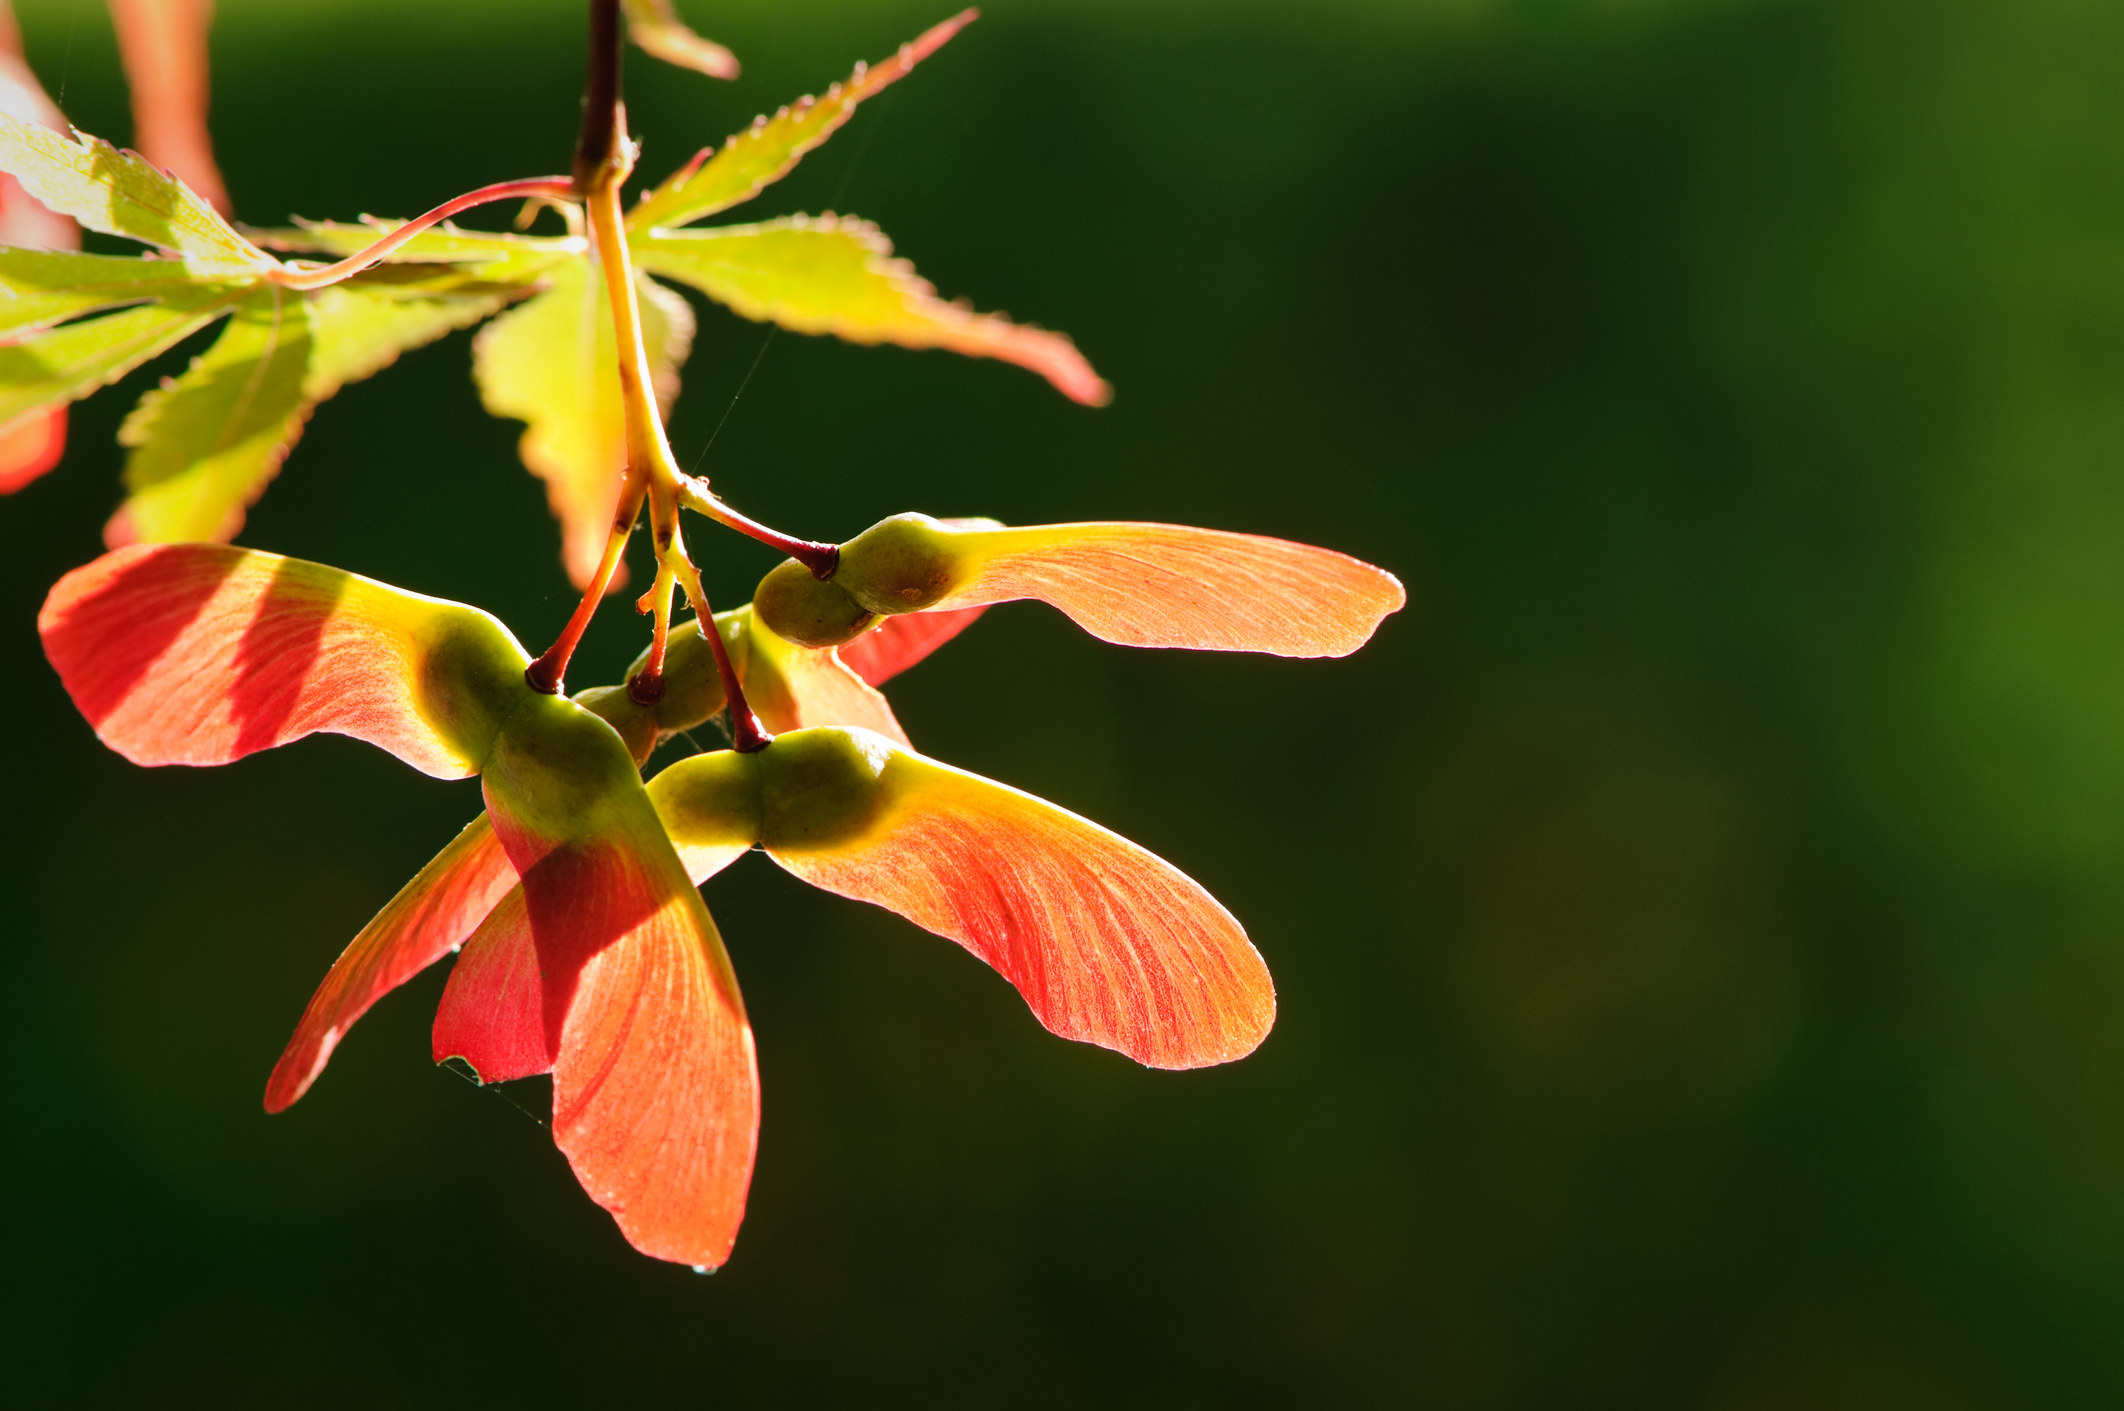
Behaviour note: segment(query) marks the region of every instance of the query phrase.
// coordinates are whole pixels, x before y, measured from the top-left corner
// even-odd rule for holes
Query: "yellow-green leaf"
[[[300,295],[270,287],[245,299],[221,337],[180,376],[146,395],[120,429],[119,441],[133,450],[124,473],[131,494],[112,523],[112,541],[162,542],[227,539],[240,528],[244,512],[272,477],[298,433],[309,406],[306,391],[313,340],[310,302]]]
[[[549,289],[487,325],[474,342],[474,374],[489,412],[526,422],[519,453],[529,469],[547,483],[549,503],[563,530],[562,558],[571,579],[580,587],[588,582],[601,556],[625,465],[625,436],[612,321],[602,279],[588,261],[579,259],[554,269]],[[666,414],[677,391],[677,370],[691,346],[692,317],[683,300],[643,279],[638,282],[644,331],[659,400]]]
[[[206,325],[226,311],[233,295],[197,289],[156,304],[59,326],[0,348],[0,430],[27,413],[89,395]]]
[[[404,352],[425,345],[453,331],[477,323],[502,307],[511,295],[504,292],[472,297],[437,298],[407,295],[397,288],[352,281],[312,293],[313,346],[306,393],[314,402],[326,399],[344,385],[364,379],[391,365]]]
[[[231,537],[292,448],[315,406],[349,383],[374,375],[407,351],[489,316],[507,300],[506,292],[475,298],[431,298],[350,282],[305,295],[270,288],[249,296],[224,334],[184,375],[145,397],[120,430],[120,443],[134,448],[125,472],[132,493],[112,523],[112,539],[157,542]]]
[[[209,282],[183,261],[84,254],[71,251],[39,251],[0,248],[0,334],[12,334],[43,327],[101,309],[149,301],[193,290]]]
[[[892,257],[890,242],[869,222],[831,216],[797,216],[756,225],[699,230],[642,232],[629,242],[640,268],[692,286],[747,318],[810,334],[830,334],[856,343],[944,349],[1011,362],[1040,373],[1071,399],[1090,405],[1103,404],[1111,392],[1065,335],[1013,324],[1001,315],[983,314],[944,300],[905,261]]]
[[[630,38],[646,52],[665,62],[723,79],[735,79],[740,71],[738,61],[728,49],[697,34],[678,17],[671,0],[623,0]]]
[[[94,230],[138,240],[186,255],[197,270],[227,278],[254,277],[275,265],[273,259],[241,237],[213,208],[177,179],[133,153],[120,151],[98,138],[77,132],[69,136],[0,112],[0,170],[14,177],[41,204]]]
[[[683,224],[742,203],[785,174],[849,119],[858,104],[899,79],[977,16],[969,9],[922,34],[889,59],[872,66],[859,65],[846,83],[835,83],[822,98],[806,97],[768,117],[758,117],[747,130],[730,138],[718,152],[707,148],[663,183],[645,194],[626,219],[630,232]]]

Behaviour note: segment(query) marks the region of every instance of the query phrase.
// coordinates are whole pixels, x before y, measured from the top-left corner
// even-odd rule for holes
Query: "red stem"
[[[568,178],[548,177],[497,183],[463,194],[402,225],[362,251],[330,265],[312,269],[292,269],[275,277],[275,282],[286,288],[298,290],[320,289],[343,280],[374,266],[426,229],[462,211],[493,202],[532,198],[562,201],[575,199],[574,183]]]
[[[677,575],[710,646],[725,693],[732,724],[731,733],[734,748],[741,753],[752,753],[766,747],[773,739],[750,707],[741,680],[730,659],[697,572],[688,561]]]
[[[758,522],[729,507],[697,480],[686,480],[683,485],[686,501],[691,507],[726,526],[788,555],[802,564],[819,580],[830,579],[838,566],[839,547],[835,544],[797,539]]]
[[[731,722],[733,747],[739,754],[750,754],[765,748],[773,739],[751,708],[711,611],[704,612],[696,609],[710,645],[725,691]]]
[[[560,635],[548,649],[526,669],[525,680],[533,689],[546,694],[562,693],[567,665],[604,596],[617,569],[640,507],[641,499],[638,493],[616,518],[603,556],[581,601]]]

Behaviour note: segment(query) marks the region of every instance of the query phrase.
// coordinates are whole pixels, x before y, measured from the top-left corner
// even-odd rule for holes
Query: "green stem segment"
[[[615,326],[617,358],[630,475],[640,476],[656,500],[677,504],[680,476],[653,392],[653,383],[642,327],[638,293],[620,210],[619,187],[628,171],[620,167],[613,179],[601,183],[586,198],[594,247],[603,272]]]
[[[585,207],[614,322],[627,461],[617,517],[605,554],[582,600],[559,639],[527,670],[526,679],[536,690],[559,692],[568,662],[611,581],[644,500],[648,504],[657,557],[657,577],[644,603],[657,617],[649,660],[628,687],[642,705],[661,697],[664,647],[668,638],[670,591],[674,581],[683,588],[710,644],[728,701],[734,746],[743,753],[759,750],[772,740],[749,705],[679,531],[679,509],[682,503],[798,558],[820,579],[830,576],[839,560],[836,546],[792,539],[727,508],[699,481],[680,472],[671,450],[655,397],[634,274],[620,206],[620,189],[632,170],[635,150],[626,133],[620,82],[617,0],[591,0],[586,104],[569,193]]]
[[[660,562],[651,589],[636,602],[637,613],[654,613],[652,642],[645,664],[627,683],[629,696],[639,706],[654,707],[664,695],[663,668],[667,652],[671,613],[672,591],[675,585],[675,575],[667,564]]]

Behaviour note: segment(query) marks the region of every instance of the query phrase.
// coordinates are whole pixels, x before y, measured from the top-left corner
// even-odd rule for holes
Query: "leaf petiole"
[[[366,249],[324,267],[285,262],[267,274],[268,281],[290,290],[304,291],[322,289],[341,282],[376,265],[425,230],[461,212],[484,204],[519,199],[565,203],[575,199],[574,183],[568,178],[546,177],[491,184],[459,196],[397,227]]]

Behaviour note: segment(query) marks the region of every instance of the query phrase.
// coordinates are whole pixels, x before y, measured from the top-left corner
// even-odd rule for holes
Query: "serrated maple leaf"
[[[50,210],[162,252],[141,258],[0,249],[0,393],[0,444],[224,318],[228,327],[184,372],[148,393],[122,427],[128,496],[105,531],[110,544],[232,538],[322,400],[409,350],[523,301],[478,336],[473,375],[489,411],[524,421],[522,459],[546,483],[571,581],[586,586],[598,566],[628,461],[609,300],[586,239],[483,232],[445,225],[373,219],[240,231],[176,176],[86,133],[57,131],[0,114],[0,168]],[[687,224],[753,199],[848,121],[858,105],[908,73],[976,17],[970,10],[930,29],[890,58],[754,123],[646,193],[626,219],[629,252],[640,269],[688,287],[750,319],[858,343],[946,349],[1027,366],[1078,402],[1103,403],[1109,390],[1067,338],[942,300],[871,223],[830,213],[701,230]],[[684,297],[644,276],[636,280],[652,381],[667,417],[693,331]],[[268,251],[311,251],[353,260],[396,238],[375,267],[328,288],[309,288]],[[686,44],[669,5],[631,5],[635,34],[652,48]]]
[[[575,253],[567,242],[537,242],[432,231],[419,254],[443,247],[449,263],[431,271],[378,270],[314,291],[282,287],[283,264],[231,225],[181,180],[134,155],[80,132],[62,134],[0,113],[0,168],[48,208],[93,229],[154,245],[164,254],[135,257],[14,249],[0,254],[0,395],[0,440],[21,432],[225,317],[229,324],[187,371],[146,394],[121,429],[129,494],[105,531],[110,544],[229,538],[277,470],[315,407],[345,385],[377,373],[406,351],[486,318],[525,293],[552,264]],[[357,227],[371,244],[389,227]]]
[[[846,123],[861,103],[908,73],[976,17],[971,9],[931,29],[876,66],[859,65],[849,80],[757,120],[716,149],[706,149],[639,200],[627,217],[629,252],[639,268],[693,289],[747,319],[862,344],[942,349],[1016,363],[1040,374],[1071,399],[1094,406],[1108,399],[1109,389],[1066,337],[944,301],[871,223],[842,215],[794,216],[755,225],[678,229],[754,198]],[[564,565],[576,587],[587,586],[599,562],[625,463],[625,438],[606,298],[585,243],[451,229],[426,231],[387,257],[394,264],[484,259],[487,278],[542,282],[543,291],[484,330],[475,343],[475,377],[488,410],[527,422],[520,449],[527,467],[544,482],[562,532]],[[651,280],[639,280],[652,373],[667,417],[690,337],[681,337],[681,302]],[[351,256],[395,224],[371,220],[362,226],[308,224],[252,235],[271,247]]]
[[[830,333],[854,342],[946,349],[1013,362],[1038,373],[1075,401],[1097,406],[1111,393],[1065,335],[1009,323],[939,299],[873,224],[836,215],[796,216],[752,226],[680,231],[680,227],[744,204],[787,173],[850,119],[859,104],[901,79],[979,15],[970,9],[930,29],[879,65],[859,65],[848,80],[753,122],[718,149],[703,149],[692,161],[643,196],[625,218],[633,252],[641,266],[688,284],[742,316],[804,333]]]
[[[578,587],[588,582],[600,559],[627,462],[614,323],[598,270],[580,256],[552,270],[547,289],[483,328],[474,343],[474,375],[487,411],[526,422],[519,450],[527,467],[547,483],[550,504],[563,529],[563,564]],[[658,401],[666,416],[678,390],[678,371],[692,343],[694,316],[683,298],[647,279],[638,279],[644,334]]]
[[[244,297],[218,340],[181,375],[147,394],[119,430],[120,443],[132,449],[123,475],[129,494],[106,530],[109,543],[228,540],[240,530],[244,513],[274,476],[317,405],[348,383],[372,376],[404,352],[485,318],[507,301],[508,294],[430,296],[385,284],[352,281],[308,294],[269,287]]]

